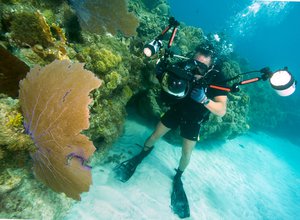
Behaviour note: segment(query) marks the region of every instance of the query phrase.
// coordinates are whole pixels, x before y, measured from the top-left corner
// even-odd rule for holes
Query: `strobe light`
[[[283,69],[285,70],[281,70],[274,72],[270,78],[270,83],[272,87],[276,92],[278,95],[283,96],[288,96],[294,93],[294,92],[296,88],[296,82],[294,78],[291,74],[287,69]]]
[[[150,57],[158,52],[162,46],[162,41],[160,40],[153,40],[153,41],[149,43],[145,46],[143,51],[146,56],[149,57]]]

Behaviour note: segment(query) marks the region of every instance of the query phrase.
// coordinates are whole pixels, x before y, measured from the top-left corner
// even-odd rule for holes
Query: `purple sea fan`
[[[93,73],[84,69],[82,63],[72,63],[68,60],[59,61],[57,60],[42,68],[38,66],[34,67],[20,83],[19,97],[24,119],[24,124],[25,130],[32,138],[36,146],[36,151],[31,154],[34,164],[34,172],[37,178],[57,192],[64,192],[67,196],[80,201],[80,193],[88,191],[89,187],[92,182],[90,167],[84,164],[88,160],[95,150],[92,142],[84,135],[79,132],[89,127],[89,113],[88,106],[92,101],[88,94],[94,89],[98,88],[101,84],[101,80],[95,77]]]

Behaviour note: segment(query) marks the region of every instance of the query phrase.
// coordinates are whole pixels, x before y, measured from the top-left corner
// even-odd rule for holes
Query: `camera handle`
[[[155,38],[156,41],[163,40],[164,35],[172,28],[173,28],[171,36],[169,39],[168,46],[168,48],[170,48],[172,44],[176,34],[178,27],[180,24],[174,17],[170,17],[169,20],[169,25],[162,31],[160,35]]]

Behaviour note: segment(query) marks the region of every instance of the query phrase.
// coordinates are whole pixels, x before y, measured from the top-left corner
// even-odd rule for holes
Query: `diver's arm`
[[[204,105],[208,110],[214,114],[222,117],[224,116],[226,112],[227,96],[217,96],[213,98],[215,99],[209,101],[208,104]]]

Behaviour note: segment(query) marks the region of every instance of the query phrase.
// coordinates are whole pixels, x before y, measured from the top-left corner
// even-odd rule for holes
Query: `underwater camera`
[[[267,67],[260,70],[253,71],[239,74],[234,77],[220,82],[210,83],[214,75],[209,73],[211,69],[210,69],[205,66],[202,71],[199,70],[199,66],[204,67],[202,63],[197,61],[193,60],[196,64],[194,68],[186,69],[175,63],[167,67],[165,72],[163,74],[161,82],[161,85],[164,91],[171,95],[175,96],[177,98],[183,98],[189,93],[190,89],[204,87],[208,87],[229,92],[236,92],[240,91],[239,86],[248,84],[263,80],[265,81],[269,79],[269,83],[276,93],[280,96],[287,96],[292,95],[295,91],[297,82],[287,68],[281,69],[273,72]],[[230,88],[223,85],[243,75],[246,75],[254,72],[259,72],[263,74],[262,76],[258,76],[253,78],[243,80],[233,84]],[[201,77],[196,80],[195,74]],[[207,69],[207,71],[203,70]],[[264,71],[268,70],[268,72]]]
[[[208,67],[204,64],[194,59],[190,59],[184,62],[178,62],[173,64],[169,64],[164,67],[164,72],[162,73],[161,82],[162,89],[169,94],[174,96],[177,98],[184,98],[189,92],[191,88],[207,86],[207,82],[210,75],[208,75]],[[200,77],[197,79],[195,78],[195,74]]]
[[[159,52],[163,47],[163,42],[165,34],[172,28],[172,33],[169,39],[169,43],[164,51],[164,55],[160,54],[157,64],[159,66],[160,72],[159,80],[164,91],[178,99],[183,98],[188,94],[190,90],[196,87],[201,87],[210,88],[230,92],[236,92],[240,91],[240,86],[256,82],[261,80],[265,81],[268,80],[272,87],[279,96],[289,96],[295,92],[297,82],[290,72],[286,67],[277,71],[272,72],[268,66],[260,70],[257,70],[241,73],[233,77],[220,82],[211,83],[214,75],[208,73],[213,72],[220,72],[216,69],[214,69],[215,65],[214,64],[208,67],[204,64],[196,60],[186,57],[174,54],[170,49],[176,34],[179,23],[173,16],[169,20],[169,25],[152,41],[144,46],[144,53],[148,58]],[[263,75],[245,79],[244,76],[251,73],[260,73]],[[241,76],[243,79],[230,87],[222,86],[234,80],[240,80]],[[172,63],[170,58],[178,58],[185,61],[174,62]],[[214,51],[206,54],[212,54],[211,58],[215,58],[213,63],[215,63],[216,57],[215,51]],[[203,48],[201,49],[210,52],[211,47]],[[218,37],[218,43],[220,40]]]

